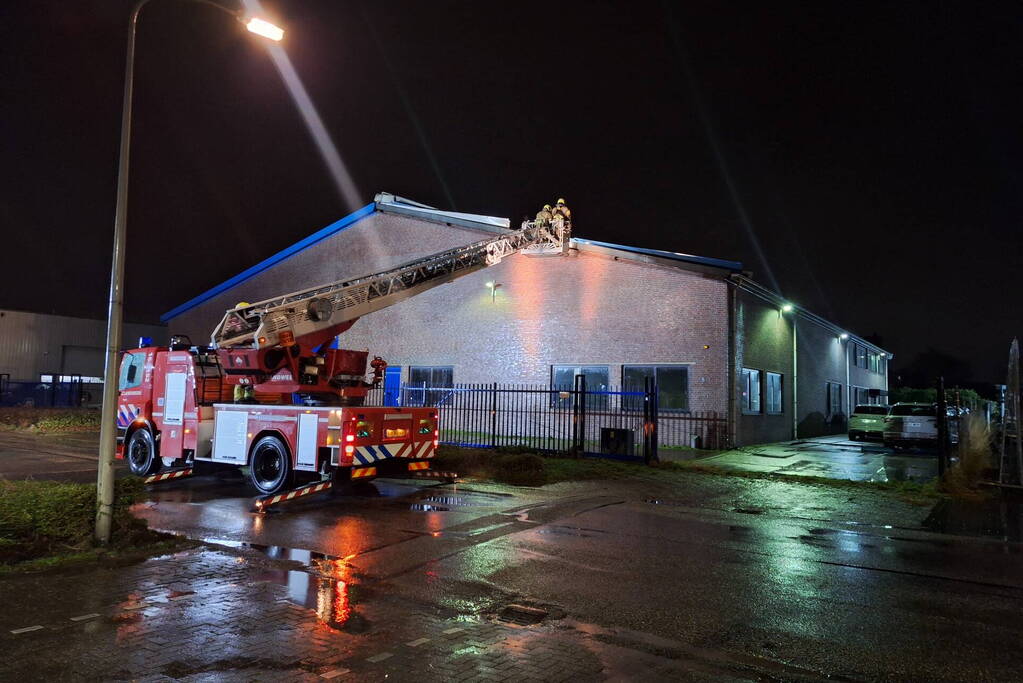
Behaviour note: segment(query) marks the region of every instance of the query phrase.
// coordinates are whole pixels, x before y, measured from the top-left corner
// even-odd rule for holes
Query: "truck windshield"
[[[141,384],[143,376],[143,369],[145,357],[145,353],[131,353],[125,355],[122,361],[118,387],[120,391],[136,387]]]

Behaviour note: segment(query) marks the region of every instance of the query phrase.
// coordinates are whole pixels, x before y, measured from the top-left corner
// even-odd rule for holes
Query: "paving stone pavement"
[[[647,680],[722,680],[722,670],[703,669],[692,662],[612,644],[595,633],[558,620],[522,628],[476,614],[462,614],[402,598],[382,588],[364,587],[346,573],[343,564],[304,568],[271,560],[256,552],[205,546],[123,567],[101,567],[49,575],[17,576],[0,579],[0,652],[0,680],[289,681],[357,680],[438,681],[563,681],[620,679]]]

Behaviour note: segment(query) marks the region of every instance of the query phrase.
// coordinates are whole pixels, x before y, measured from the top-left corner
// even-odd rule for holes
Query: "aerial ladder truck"
[[[492,265],[517,252],[563,253],[569,240],[567,228],[524,221],[521,229],[421,258],[386,271],[309,288],[228,310],[212,333],[209,345],[195,346],[186,337],[172,337],[169,347],[142,347],[125,352],[120,366],[117,458],[126,459],[130,472],[154,481],[189,475],[197,465],[247,467],[249,483],[261,496],[256,507],[324,490],[338,483],[426,471],[438,445],[439,423],[436,407],[371,407],[363,405],[368,391],[380,381],[386,362],[375,357],[372,381],[366,382],[368,352],[332,347],[334,341],[362,317]]]

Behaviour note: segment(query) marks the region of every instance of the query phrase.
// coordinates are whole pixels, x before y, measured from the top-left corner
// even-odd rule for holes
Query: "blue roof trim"
[[[371,203],[327,226],[218,285],[169,311],[161,316],[161,322],[165,323],[185,312],[243,282],[314,244],[351,226],[360,220],[374,213],[376,209],[375,203]]]
[[[660,250],[636,247],[574,237],[573,240],[581,243],[663,258],[678,261],[725,269],[739,272],[744,268],[741,262],[727,260],[710,257],[704,257]]]

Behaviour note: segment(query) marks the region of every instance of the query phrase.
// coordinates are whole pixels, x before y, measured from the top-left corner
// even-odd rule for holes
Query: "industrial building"
[[[843,432],[851,405],[886,402],[889,352],[790,302],[754,281],[738,262],[573,238],[566,254],[560,256],[517,254],[475,276],[465,277],[360,320],[340,339],[343,348],[367,349],[389,361],[388,380],[429,388],[464,383],[495,382],[565,386],[582,374],[590,387],[634,385],[656,377],[661,413],[673,415],[718,415],[728,444],[740,445]],[[195,341],[206,339],[226,311],[242,301],[252,302],[319,284],[379,272],[408,261],[510,230],[508,219],[444,211],[383,192],[375,201],[168,312],[162,318],[172,334],[187,334]]]
[[[101,320],[0,309],[0,404],[48,403],[56,398],[49,387],[54,384],[82,384],[76,390],[76,395],[98,399],[105,366],[106,320]],[[136,346],[140,337],[148,337],[160,345],[167,342],[165,326],[126,323],[121,348]],[[67,403],[65,392],[63,403]]]

